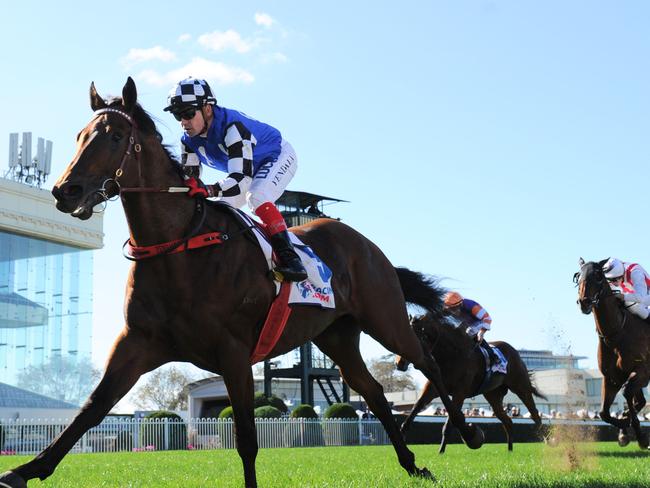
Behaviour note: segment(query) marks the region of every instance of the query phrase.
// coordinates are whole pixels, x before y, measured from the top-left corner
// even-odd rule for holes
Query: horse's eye
[[[114,132],[111,137],[111,138],[114,142],[118,142],[123,138],[122,134],[115,132]]]

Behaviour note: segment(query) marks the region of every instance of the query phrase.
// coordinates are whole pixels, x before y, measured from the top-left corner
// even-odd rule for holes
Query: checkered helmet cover
[[[210,87],[206,81],[202,79],[196,79],[190,77],[179,82],[173,87],[168,96],[168,106],[163,110],[173,112],[179,109],[191,106],[196,107],[200,107],[207,104],[216,104],[216,99],[213,95]]]

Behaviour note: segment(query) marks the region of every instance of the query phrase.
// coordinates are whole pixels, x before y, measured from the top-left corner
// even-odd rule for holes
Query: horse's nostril
[[[79,198],[83,193],[82,187],[78,185],[71,185],[65,184],[62,186],[56,186],[52,189],[52,193],[54,197],[58,200],[65,199]]]

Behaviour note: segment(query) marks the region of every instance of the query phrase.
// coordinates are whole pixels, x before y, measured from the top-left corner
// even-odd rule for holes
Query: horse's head
[[[580,267],[580,271],[574,274],[573,280],[579,290],[579,296],[577,302],[580,306],[581,310],[584,314],[589,314],[592,310],[598,304],[605,294],[612,293],[604,274],[603,267],[607,259],[597,262],[586,262],[580,257],[579,263]]]
[[[92,82],[90,88],[90,104],[94,114],[92,119],[77,135],[77,149],[72,161],[56,182],[52,190],[58,210],[68,213],[83,220],[87,219],[92,215],[94,206],[119,193],[119,179],[140,150],[138,139],[138,129],[134,112],[138,110],[144,112],[137,104],[137,93],[135,84],[130,76],[123,88],[122,97],[114,100],[109,104],[98,94]]]

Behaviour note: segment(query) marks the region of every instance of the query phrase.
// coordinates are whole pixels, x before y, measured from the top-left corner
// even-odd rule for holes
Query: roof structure
[[[348,202],[348,201],[301,191],[297,191],[285,190],[281,197],[276,202],[277,204],[304,209],[322,201],[339,202]]]
[[[0,383],[0,408],[40,408],[63,409],[77,409],[78,406],[59,400],[9,385],[4,383]]]

